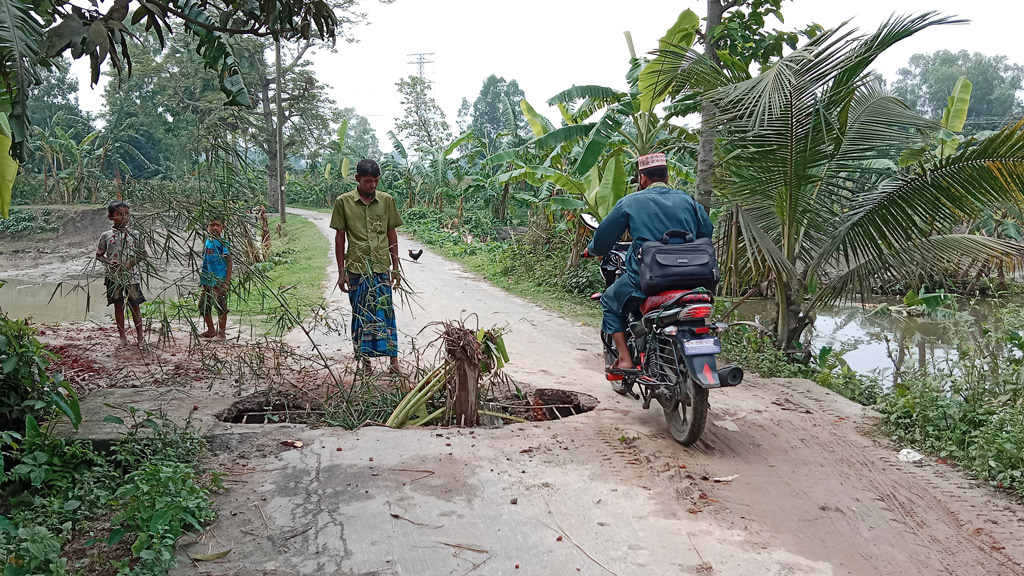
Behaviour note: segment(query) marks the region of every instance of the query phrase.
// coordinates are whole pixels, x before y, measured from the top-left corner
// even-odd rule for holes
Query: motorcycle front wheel
[[[697,383],[694,379],[686,375],[681,384],[685,389],[672,407],[663,405],[664,414],[671,434],[676,441],[685,446],[689,446],[693,444],[701,437],[706,421],[708,407],[708,391]]]

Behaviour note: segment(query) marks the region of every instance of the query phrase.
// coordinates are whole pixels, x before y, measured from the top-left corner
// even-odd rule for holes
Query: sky
[[[368,119],[378,133],[382,151],[390,149],[386,135],[403,112],[395,82],[417,72],[411,54],[430,53],[423,75],[433,83],[433,94],[455,132],[456,113],[463,97],[475,100],[485,78],[492,74],[517,81],[534,108],[557,121],[558,111],[545,103],[550,97],[573,85],[595,84],[624,89],[629,54],[623,31],[630,31],[638,54],[657,48],[657,42],[682,10],[689,8],[704,17],[706,0],[673,1],[665,0],[518,0],[507,2],[480,0],[397,0],[387,5],[371,0],[361,0],[360,10],[367,14],[366,22],[346,31],[356,42],[339,42],[334,53],[323,51],[312,56],[318,78],[331,86],[330,94],[341,107],[351,107]],[[934,27],[898,44],[876,62],[876,70],[891,81],[912,54],[944,49],[1007,55],[1010,61],[1024,64],[1024,46],[1019,37],[1024,4],[1013,0],[902,0],[860,0],[853,2],[830,0],[788,0],[782,5],[785,23],[769,22],[769,27],[788,30],[815,22],[829,29],[848,20],[863,31],[873,31],[895,10],[899,15],[933,10],[971,20],[968,24]],[[102,87],[89,88],[87,62],[79,60],[73,68],[80,78],[80,101],[83,109],[96,112],[102,107]]]

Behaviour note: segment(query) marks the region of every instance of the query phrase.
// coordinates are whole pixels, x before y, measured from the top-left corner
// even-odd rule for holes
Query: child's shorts
[[[220,291],[216,291],[210,286],[202,286],[199,304],[200,312],[204,316],[212,313],[213,308],[216,308],[217,314],[222,316],[228,314],[227,297],[227,290]]]
[[[147,300],[141,291],[141,287],[139,283],[129,284],[110,278],[105,278],[104,282],[106,290],[106,294],[107,304],[123,303],[126,299],[131,306],[138,306]]]

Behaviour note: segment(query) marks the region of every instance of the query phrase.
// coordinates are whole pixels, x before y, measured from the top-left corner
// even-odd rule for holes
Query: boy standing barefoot
[[[224,222],[220,217],[212,217],[208,225],[209,238],[205,242],[202,268],[200,275],[201,294],[199,306],[208,330],[198,336],[205,338],[210,338],[216,336],[221,339],[226,338],[227,315],[228,311],[227,298],[233,266],[228,244],[222,237]],[[212,307],[216,307],[218,316],[218,326],[215,330],[212,315]]]
[[[146,300],[141,290],[141,275],[138,265],[145,257],[145,252],[141,241],[128,229],[129,217],[129,206],[121,201],[113,201],[108,206],[108,217],[112,222],[112,229],[101,234],[97,248],[96,259],[105,265],[105,283],[107,303],[114,306],[115,318],[121,343],[127,344],[124,307],[126,298],[130,308],[137,335],[137,340],[140,350],[145,347],[140,306]]]

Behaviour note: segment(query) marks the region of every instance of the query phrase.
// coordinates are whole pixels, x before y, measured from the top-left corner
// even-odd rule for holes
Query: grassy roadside
[[[266,275],[250,273],[237,276],[229,303],[231,314],[237,317],[260,317],[264,323],[274,323],[285,311],[278,297],[284,297],[288,302],[288,307],[301,317],[319,305],[323,297],[323,283],[326,277],[328,242],[315,224],[307,219],[293,215],[285,223],[280,238],[274,233],[271,245],[271,254],[266,262],[253,264],[253,269]],[[270,218],[270,229],[275,231],[279,218]]]

